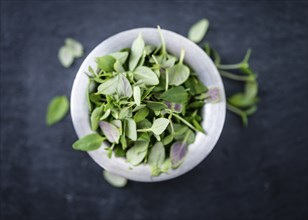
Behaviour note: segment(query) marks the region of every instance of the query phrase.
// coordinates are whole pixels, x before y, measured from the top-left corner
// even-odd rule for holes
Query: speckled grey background
[[[307,49],[308,1],[212,1],[44,1],[1,1],[1,165],[1,220],[16,220],[29,219],[33,220],[106,219],[246,219],[304,219],[308,217],[307,172],[308,149],[307,144]],[[77,60],[71,68],[63,69],[57,59],[57,53],[65,37],[74,37],[84,44],[86,53],[106,38],[121,31],[138,27],[155,27],[158,23],[162,27],[185,35],[191,24],[206,16],[211,22],[210,30],[206,38],[221,54],[225,63],[238,62],[250,46],[253,50],[251,62],[254,69],[259,73],[261,102],[258,113],[250,119],[248,129],[243,129],[238,118],[229,112],[221,138],[210,156],[190,173],[171,181],[152,184],[130,182],[125,189],[114,189],[103,180],[101,169],[84,153],[73,151],[70,146],[76,138],[70,117],[48,129],[44,123],[46,107],[52,97],[58,95],[69,95],[74,77],[83,58]],[[240,90],[240,84],[224,81],[229,92]]]

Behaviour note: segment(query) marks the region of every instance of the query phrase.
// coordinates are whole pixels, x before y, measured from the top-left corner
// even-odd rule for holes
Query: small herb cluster
[[[115,141],[108,149],[110,156],[114,150],[116,156],[125,156],[125,151],[117,145],[122,144],[124,133],[128,139],[127,148],[133,140],[136,133],[124,129],[134,127],[134,121],[138,133],[136,142],[148,142],[148,139],[156,139],[155,144],[144,153],[144,144],[139,143],[129,155],[138,155],[151,165],[153,174],[157,175],[168,170],[172,164],[171,158],[174,158],[172,166],[177,167],[186,153],[187,146],[193,139],[195,130],[202,130],[199,123],[201,118],[198,114],[198,109],[203,105],[202,100],[213,101],[219,99],[219,91],[213,87],[208,92],[189,69],[189,76],[183,87],[187,95],[187,100],[194,96],[195,101],[189,104],[173,102],[177,97],[180,101],[184,97],[178,96],[179,86],[166,83],[171,76],[167,74],[171,67],[178,69],[182,72],[181,76],[185,76],[186,68],[181,65],[177,58],[167,53],[162,35],[162,44],[160,48],[154,48],[149,45],[143,45],[143,51],[140,43],[136,43],[133,55],[130,48],[110,55],[97,62],[102,66],[106,67],[105,72],[95,71],[89,67],[90,76],[88,99],[90,104],[92,129],[96,130],[101,127],[110,131],[109,138]],[[218,53],[210,47],[208,42],[204,46],[205,52],[212,58],[222,77],[237,81],[241,81],[245,83],[244,91],[229,96],[227,106],[228,110],[240,116],[244,126],[248,125],[248,117],[256,112],[259,99],[258,92],[257,76],[252,70],[248,62],[252,51],[249,49],[243,61],[237,64],[221,64],[221,59]],[[127,107],[133,103],[134,107],[122,109],[117,113],[111,110],[115,105],[118,109],[124,102],[116,102],[108,95],[103,100],[97,99],[104,94],[96,94],[95,89],[109,77],[113,76],[114,72],[123,74],[110,82],[119,83],[125,83],[123,76],[130,82],[131,90],[124,89],[131,97],[126,100]],[[151,86],[145,84],[146,90],[138,81],[153,82],[157,81],[151,73],[147,73],[146,78],[135,78],[130,71],[132,67],[142,62],[153,64],[150,70],[156,74],[159,83],[152,86],[162,89],[155,92],[162,95],[168,91],[172,101],[168,101],[165,94],[164,102],[157,102],[155,94],[151,99]],[[57,96],[50,101],[46,117],[46,125],[52,125],[64,118],[69,109],[69,103],[66,96]],[[62,65],[67,68],[72,65],[75,59],[83,55],[83,46],[77,41],[71,38],[67,38],[64,45],[59,50],[58,57]],[[94,150],[100,147],[105,138],[95,132],[74,143],[73,148],[80,150]],[[209,20],[202,19],[191,27],[188,33],[188,38],[196,43],[201,43],[209,27]],[[104,176],[107,182],[116,187],[123,187],[127,183],[126,179],[104,171]],[[167,124],[167,130],[163,131],[161,135],[157,135],[157,128],[148,122],[142,122],[148,117],[154,113],[156,124]],[[97,124],[93,122],[107,119],[113,115],[119,117],[123,118],[107,122],[107,129],[105,123]],[[104,90],[108,92],[113,90],[122,92],[122,86],[109,89],[107,83]],[[185,116],[185,112],[189,105],[191,109],[196,109],[190,117]],[[101,105],[106,101],[113,107],[104,111],[107,105]],[[108,76],[108,68],[113,69],[112,74]],[[113,133],[114,127],[120,131],[118,136],[117,132]],[[155,117],[159,110],[162,117]],[[180,60],[185,57],[183,51]],[[113,97],[117,100],[123,100],[119,97]],[[164,144],[169,145],[165,150]],[[181,79],[174,79],[170,81],[176,81]],[[131,115],[130,119],[124,118]],[[171,155],[167,160],[166,155]],[[133,164],[137,161],[134,157]],[[169,77],[164,79],[164,75]],[[160,142],[156,138],[161,138]],[[145,72],[144,68],[141,73]],[[168,119],[168,121],[160,119]]]
[[[254,114],[257,110],[257,106],[259,99],[258,94],[258,90],[257,75],[253,71],[250,66],[248,62],[251,54],[251,49],[248,50],[244,58],[240,63],[234,64],[221,64],[221,59],[218,53],[210,47],[209,43],[205,43],[204,48],[205,52],[213,59],[214,63],[218,69],[221,76],[232,80],[241,81],[245,83],[245,87],[243,92],[236,93],[228,97],[227,104],[227,109],[232,112],[240,116],[244,126],[248,126],[248,117]],[[209,26],[209,21],[206,19],[202,19],[191,27],[188,33],[188,38],[196,43],[200,43],[203,39],[206,33]]]
[[[257,110],[257,105],[259,101],[258,93],[258,89],[257,76],[253,71],[250,66],[248,62],[251,54],[251,49],[248,50],[244,58],[240,63],[236,64],[221,64],[221,60],[219,54],[209,46],[209,43],[206,43],[204,48],[207,54],[211,56],[221,75],[226,78],[237,81],[241,81],[244,82],[244,91],[236,93],[228,97],[227,102],[227,109],[232,112],[240,116],[243,124],[246,127],[248,124],[248,117],[254,114]]]
[[[200,124],[201,120],[200,111],[206,102],[210,101],[217,101],[219,96],[209,96],[213,92],[201,83],[192,69],[184,63],[185,50],[181,51],[180,59],[168,53],[162,33],[158,27],[161,40],[161,46],[146,45],[141,34],[136,38],[131,47],[96,59],[97,69],[89,68],[88,104],[91,113],[90,118],[92,130],[98,133],[86,136],[74,143],[73,148],[77,150],[93,150],[99,148],[103,140],[107,140],[111,144],[106,149],[110,158],[113,154],[118,157],[125,157],[130,164],[135,165],[146,163],[151,166],[152,174],[156,176],[168,171],[170,167],[176,168],[182,163],[187,151],[187,146],[195,141],[196,131],[205,132]]]
[[[66,38],[65,40],[65,44],[59,49],[58,56],[59,60],[64,67],[67,68],[71,66],[76,58],[79,58],[83,56],[83,48],[82,44],[74,39],[70,38]]]

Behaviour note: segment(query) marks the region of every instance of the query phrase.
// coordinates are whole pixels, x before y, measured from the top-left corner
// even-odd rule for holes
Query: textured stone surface
[[[277,219],[303,219],[308,216],[307,170],[307,75],[308,3],[303,1],[218,1],[206,1],[117,1],[50,1],[43,3],[36,1],[1,1],[1,8],[1,176],[1,220],[42,219],[46,220],[75,219]],[[97,44],[111,35],[130,28],[160,25],[165,28],[185,35],[190,25],[202,17],[207,17],[211,23],[207,39],[221,53],[224,62],[235,62],[241,59],[248,47],[253,49],[252,66],[259,73],[261,102],[258,113],[249,120],[249,128],[243,130],[238,118],[229,113],[221,139],[209,157],[191,172],[171,181],[152,184],[130,182],[125,189],[114,189],[103,180],[101,169],[84,153],[72,151],[71,144],[76,138],[69,115],[63,122],[47,129],[44,122],[47,103],[55,95],[70,94],[73,78],[83,58],[78,60],[70,69],[63,69],[57,59],[57,52],[65,37],[74,37],[83,43],[87,53]],[[225,80],[227,91],[235,91],[239,85]]]

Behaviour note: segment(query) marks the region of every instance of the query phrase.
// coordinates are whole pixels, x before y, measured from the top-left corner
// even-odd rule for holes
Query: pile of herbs
[[[166,46],[161,34],[162,45],[156,48],[150,45],[145,45],[141,35],[137,38],[131,49],[126,49],[97,59],[97,67],[95,71],[89,66],[89,82],[88,97],[92,130],[96,132],[89,135],[74,143],[73,148],[86,151],[98,149],[104,140],[108,140],[111,147],[107,148],[110,156],[114,153],[117,157],[126,157],[133,164],[148,163],[152,166],[152,175],[157,175],[181,164],[186,153],[188,144],[193,142],[196,131],[204,132],[200,124],[202,119],[199,114],[204,102],[219,100],[219,91],[214,88],[208,90],[199,80],[191,68],[183,63],[185,54],[184,50],[179,58],[167,53]],[[257,105],[259,101],[257,76],[249,64],[250,48],[241,62],[234,64],[222,64],[219,54],[207,43],[200,45],[209,27],[209,21],[203,18],[191,27],[188,33],[189,39],[199,44],[212,59],[222,77],[244,83],[244,90],[228,96],[227,109],[240,117],[244,126],[248,126],[248,117],[254,114],[257,110]],[[57,96],[52,99],[49,104],[46,117],[46,124],[50,126],[62,120],[69,110],[69,103],[66,96]],[[58,57],[62,65],[66,68],[70,67],[76,58],[83,56],[83,45],[71,38],[67,38],[64,45],[60,48]],[[104,177],[110,184],[116,187],[122,187],[126,184],[127,180],[104,170]],[[180,78],[174,77],[173,72],[181,71]]]
[[[171,168],[175,169],[182,163],[186,154],[188,145],[193,143],[197,132],[206,133],[200,124],[202,120],[200,113],[202,108],[206,102],[211,101],[210,93],[207,87],[198,79],[197,75],[188,65],[184,63],[185,51],[181,50],[180,58],[168,53],[162,33],[158,27],[161,40],[161,46],[146,45],[141,34],[135,39],[131,47],[123,50],[96,58],[96,68],[88,67],[89,84],[87,94],[90,113],[91,128],[95,133],[85,136],[73,144],[73,149],[86,151],[98,149],[105,140],[111,145],[105,148],[109,156],[124,157],[131,164],[136,166],[142,163],[150,165],[152,173],[155,176],[167,171]]]

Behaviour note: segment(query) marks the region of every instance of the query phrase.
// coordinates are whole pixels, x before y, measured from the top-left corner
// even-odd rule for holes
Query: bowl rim
[[[95,154],[97,154],[102,147],[98,150],[92,151],[87,152],[94,161],[103,168],[116,174],[122,176],[126,178],[134,181],[147,182],[152,182],[163,181],[175,178],[186,173],[195,167],[203,161],[210,153],[216,145],[221,135],[224,126],[226,113],[226,101],[224,87],[223,82],[219,73],[216,67],[213,62],[205,52],[196,44],[185,37],[172,31],[161,29],[164,36],[167,34],[186,42],[185,43],[199,52],[201,51],[204,55],[205,61],[210,65],[213,72],[208,74],[214,74],[218,81],[220,91],[221,101],[220,99],[221,110],[220,125],[216,132],[215,140],[212,141],[212,145],[202,159],[196,163],[191,166],[180,172],[173,172],[173,170],[170,171],[169,174],[162,174],[158,177],[144,178],[141,176],[128,175],[127,173],[120,172],[116,169],[109,168],[102,164],[102,160],[97,158]],[[107,44],[114,39],[124,36],[128,34],[132,34],[150,32],[157,32],[157,28],[151,28],[146,27],[142,28],[136,28],[123,31],[111,36],[104,40],[91,50],[91,51],[84,60],[79,69],[75,77],[72,88],[70,101],[71,105],[71,110],[70,110],[74,128],[79,138],[81,132],[78,127],[78,122],[76,116],[76,100],[77,82],[80,75],[84,73],[84,69],[87,69],[90,61],[93,57],[94,52],[98,50],[105,44]],[[126,159],[113,157],[109,160],[118,161],[124,160]],[[150,172],[149,165],[138,165],[132,169],[142,166],[146,167]],[[90,124],[89,120],[87,124]]]

